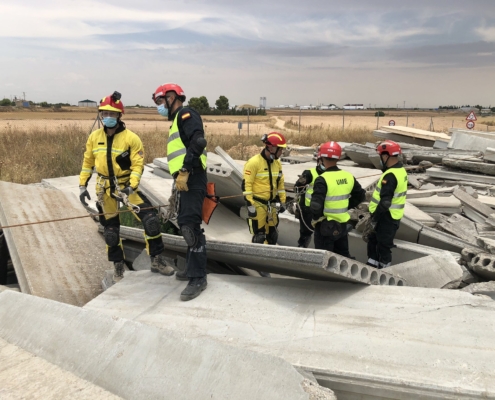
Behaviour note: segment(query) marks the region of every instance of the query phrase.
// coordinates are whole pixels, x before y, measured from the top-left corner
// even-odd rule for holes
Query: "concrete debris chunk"
[[[477,245],[479,246],[489,253],[494,254],[495,254],[495,239],[483,237],[484,236],[479,236],[481,237],[477,237]]]
[[[384,269],[407,280],[409,286],[429,288],[441,288],[451,282],[462,278],[463,274],[463,270],[452,255],[448,251],[440,255],[431,255],[404,263],[394,265]]]
[[[460,180],[461,181],[467,182],[468,185],[474,183],[481,183],[491,185],[495,185],[495,177],[477,174],[460,172],[437,167],[433,167],[426,170],[425,174],[431,177],[436,178],[448,179],[459,182],[454,182],[454,184],[458,185]]]
[[[483,135],[472,132],[468,132],[457,131],[453,132],[448,145],[449,148],[458,149],[470,150],[474,150],[483,152],[488,147],[492,148],[495,147],[495,139],[493,135],[489,136],[491,134]]]
[[[453,193],[455,197],[459,199],[462,203],[464,213],[472,220],[476,222],[484,223],[489,216],[493,213],[492,209],[470,195],[464,191],[459,189],[455,189]]]
[[[475,223],[459,214],[453,214],[444,221],[441,222],[436,226],[447,232],[474,245],[478,245],[476,237],[478,233]]]
[[[484,152],[484,154],[483,158],[485,161],[495,163],[495,148],[489,147],[487,147]]]
[[[492,281],[488,282],[474,283],[462,289],[461,290],[461,291],[466,292],[473,294],[480,294],[488,296],[495,300],[495,281]]]
[[[453,196],[439,198],[437,194],[428,197],[418,198],[413,196],[412,198],[407,197],[407,201],[426,213],[458,214],[462,212],[462,204],[460,200]]]
[[[483,277],[490,280],[495,280],[495,255],[487,253],[479,253],[474,256],[468,264],[468,265],[474,272]]]
[[[481,173],[489,175],[495,175],[495,165],[490,163],[467,161],[450,158],[442,158],[442,164],[449,167],[454,168],[475,172]]]
[[[416,176],[411,174],[408,174],[408,183],[415,188],[418,189],[422,186],[422,183],[418,180]]]

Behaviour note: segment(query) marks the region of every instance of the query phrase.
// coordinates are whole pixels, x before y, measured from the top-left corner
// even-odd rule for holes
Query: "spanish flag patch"
[[[388,184],[387,183],[387,182],[384,178],[382,181],[382,185]]]
[[[190,116],[191,116],[189,112],[188,113],[184,113],[181,118],[183,119],[181,120],[184,120],[188,118],[190,118]]]

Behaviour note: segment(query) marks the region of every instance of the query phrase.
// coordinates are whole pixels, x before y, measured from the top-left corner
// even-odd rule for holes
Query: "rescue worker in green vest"
[[[167,141],[167,155],[170,174],[174,177],[176,189],[180,192],[178,219],[178,224],[188,247],[186,255],[186,272],[176,274],[176,279],[189,281],[186,287],[181,293],[181,300],[186,301],[196,298],[207,287],[206,270],[207,259],[206,250],[206,240],[201,226],[202,220],[202,209],[207,187],[206,162],[206,143],[202,120],[200,116],[194,109],[182,106],[186,99],[185,93],[179,85],[172,83],[168,83],[157,87],[152,97],[156,104],[158,113],[172,122]]]
[[[348,210],[355,207],[365,200],[365,191],[351,173],[337,168],[337,161],[341,158],[342,151],[341,146],[336,142],[323,143],[319,148],[318,157],[321,161],[322,174],[315,180],[313,193],[311,197],[310,206],[313,220],[315,248],[330,251],[351,258],[348,242],[348,233],[352,226],[346,223],[351,219]]]
[[[98,213],[106,213],[98,218],[104,229],[103,235],[107,246],[108,260],[114,262],[114,282],[120,281],[123,276],[125,267],[124,262],[125,257],[119,232],[120,228],[119,202],[124,195],[132,205],[139,207],[139,212],[133,215],[139,219],[144,226],[146,247],[151,258],[151,268],[153,272],[159,272],[165,275],[172,275],[175,271],[166,261],[165,257],[161,254],[164,249],[161,237],[160,223],[156,210],[152,209],[151,203],[138,188],[144,167],[144,154],[143,145],[140,138],[126,127],[121,119],[124,109],[120,93],[115,93],[102,99],[99,106],[99,112],[103,122],[103,128],[98,129],[91,133],[87,141],[79,183],[80,187],[80,201],[87,206],[85,199],[91,199],[87,187],[93,172],[93,166],[96,170],[97,176],[96,187]]]
[[[322,174],[323,170],[321,167],[321,159],[317,158],[317,163],[316,167],[304,171],[294,185],[294,192],[301,194],[299,201],[296,205],[296,216],[299,220],[300,230],[300,235],[298,241],[298,247],[307,248],[309,246],[313,232],[313,228],[311,224],[312,220],[312,214],[310,210],[310,204],[316,178]],[[319,147],[316,152],[316,157],[318,157]]]
[[[391,249],[395,246],[393,241],[403,215],[406,201],[408,179],[406,170],[399,158],[401,151],[400,145],[394,141],[386,140],[378,145],[376,149],[380,157],[383,173],[379,180],[375,190],[370,201],[369,208],[371,215],[371,223],[375,230],[368,237],[367,249],[368,259],[367,264],[380,269],[391,266],[392,256]]]
[[[279,159],[283,150],[287,145],[285,137],[276,131],[263,135],[262,140],[266,147],[258,154],[248,160],[244,167],[242,188],[248,211],[248,224],[252,238],[252,243],[275,245],[278,239],[278,214],[285,211],[286,193],[284,186],[284,179],[281,163]]]

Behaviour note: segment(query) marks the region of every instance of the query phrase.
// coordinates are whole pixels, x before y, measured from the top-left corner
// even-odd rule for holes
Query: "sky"
[[[266,106],[362,103],[367,106],[434,107],[441,105],[472,105],[495,106],[495,0],[417,0],[413,1],[391,0],[276,0],[235,1],[231,0],[166,1],[160,0],[0,0],[0,98],[26,95],[27,100],[76,103],[84,99],[98,100],[116,90],[121,92],[123,104],[153,106],[151,95],[159,85],[170,81],[181,85],[187,97],[206,96],[212,106],[221,94],[226,96],[231,104],[259,104],[261,96],[267,97]]]

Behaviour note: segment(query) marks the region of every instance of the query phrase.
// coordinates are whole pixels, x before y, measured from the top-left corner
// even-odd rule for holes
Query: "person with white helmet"
[[[156,89],[152,96],[159,114],[172,121],[167,140],[167,155],[169,170],[175,180],[175,185],[180,194],[178,222],[182,234],[188,246],[186,257],[186,271],[176,274],[176,279],[189,281],[186,287],[181,293],[180,297],[182,301],[192,300],[201,294],[207,287],[206,268],[207,260],[205,236],[201,228],[203,204],[207,188],[206,161],[206,144],[202,120],[199,114],[192,108],[183,106],[186,97],[182,87],[174,83],[168,83],[160,86]]]
[[[400,224],[400,221],[403,216],[406,202],[408,179],[407,173],[402,163],[399,159],[401,152],[400,144],[390,140],[385,140],[377,146],[376,150],[380,157],[383,173],[380,178],[370,201],[369,208],[371,215],[371,224],[374,229],[367,238],[368,265],[373,266],[379,269],[389,267],[392,261],[392,254],[391,249],[395,246],[393,241]]]
[[[99,212],[106,214],[98,218],[104,229],[104,236],[107,247],[108,260],[114,262],[114,269],[113,281],[118,283],[123,277],[125,266],[124,262],[125,258],[120,233],[119,199],[121,202],[123,194],[133,206],[138,206],[140,210],[137,214],[133,213],[142,223],[145,231],[146,246],[151,258],[152,271],[172,276],[174,269],[168,265],[162,253],[164,249],[161,237],[160,223],[156,210],[152,209],[151,203],[138,188],[144,167],[144,151],[141,139],[133,132],[126,128],[125,124],[121,119],[124,112],[124,106],[122,102],[120,93],[115,92],[111,95],[104,97],[99,103],[99,112],[103,122],[103,128],[98,129],[91,133],[87,141],[82,168],[80,175],[80,201],[87,206],[85,199],[91,199],[87,187],[93,172],[93,166],[97,172],[96,193],[98,198],[97,207]]]
[[[242,188],[248,211],[248,225],[252,236],[252,243],[275,245],[278,239],[278,213],[285,211],[286,195],[284,184],[284,179],[281,163],[279,159],[282,154],[283,149],[287,147],[287,143],[285,138],[281,133],[275,132],[263,135],[262,140],[266,147],[258,154],[248,160],[244,167]]]
[[[342,152],[341,146],[336,142],[332,141],[321,145],[318,152],[318,157],[321,161],[322,174],[315,180],[313,193],[311,197],[310,206],[313,219],[315,248],[330,251],[350,258],[348,239],[348,233],[352,225],[346,224],[350,219],[349,209],[354,208],[365,200],[365,191],[351,173],[338,168],[337,163],[341,156]]]

